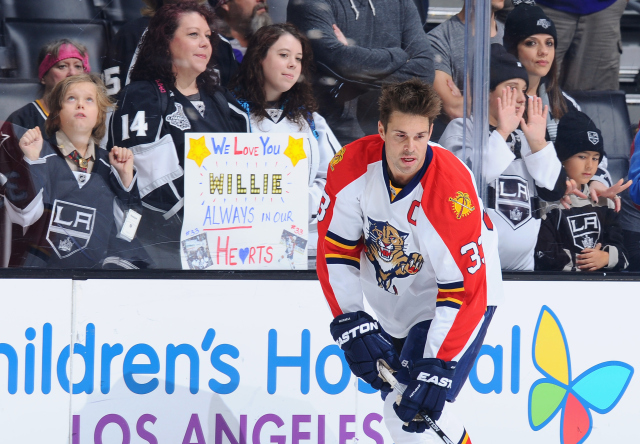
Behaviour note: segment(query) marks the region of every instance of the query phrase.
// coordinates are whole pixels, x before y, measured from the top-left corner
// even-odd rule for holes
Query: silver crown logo
[[[515,209],[510,210],[510,219],[517,222],[521,220],[522,218],[523,213],[517,208],[513,208]]]
[[[68,237],[64,240],[60,241],[59,246],[59,250],[63,251],[64,252],[69,252],[72,248],[73,244],[71,240],[72,239]]]
[[[595,247],[595,242],[593,238],[589,236],[585,236],[582,240],[582,244],[584,248],[588,248],[591,249]]]
[[[599,137],[597,132],[593,131],[588,131],[587,133],[589,141],[594,145],[598,144],[599,140]]]
[[[539,26],[545,29],[549,28],[551,25],[550,21],[546,19],[542,18],[537,21],[537,26]]]

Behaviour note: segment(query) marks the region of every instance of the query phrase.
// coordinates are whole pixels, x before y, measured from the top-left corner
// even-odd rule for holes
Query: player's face
[[[78,75],[84,72],[83,64],[82,61],[76,58],[68,58],[60,61],[53,66],[43,77],[41,83],[45,85],[45,91],[50,92],[54,86],[65,78],[74,75]]]
[[[583,185],[588,183],[596,172],[599,164],[600,154],[594,151],[585,151],[576,154],[563,162],[563,165],[569,178],[574,179],[578,185]]]
[[[292,88],[296,83],[300,77],[302,66],[302,47],[300,41],[289,34],[284,34],[270,47],[264,60],[261,62],[265,80],[263,87],[265,92],[266,101],[276,101],[280,98],[281,94]]]
[[[93,83],[87,82],[70,85],[63,99],[62,106],[59,115],[61,129],[67,136],[71,137],[77,135],[90,135],[93,129],[96,125],[99,111],[97,103],[97,94],[96,87]]]
[[[543,77],[548,74],[555,56],[554,40],[552,36],[547,34],[536,34],[526,38],[518,44],[517,48],[518,54],[518,58],[525,68],[530,76]]]
[[[380,121],[378,125],[379,134],[385,142],[385,150],[389,176],[395,185],[402,186],[407,185],[424,164],[429,140],[433,126],[427,117],[393,111],[391,115],[386,130]]]
[[[211,31],[204,17],[196,12],[189,12],[181,15],[178,22],[178,26],[169,45],[170,52],[172,59],[173,70],[176,75],[177,79],[195,77],[205,71],[212,54],[212,49],[210,41]]]

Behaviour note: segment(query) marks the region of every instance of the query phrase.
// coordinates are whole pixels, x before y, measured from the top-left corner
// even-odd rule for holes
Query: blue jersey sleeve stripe
[[[347,257],[326,257],[326,263],[329,265],[334,264],[347,265],[352,266],[358,269],[360,269],[360,263],[358,260],[346,258]]]
[[[361,239],[353,240],[349,240],[341,237],[330,231],[327,231],[326,236],[326,238],[334,242],[335,243],[341,244],[346,247],[351,249],[356,247]]]
[[[456,281],[458,282],[444,283],[437,283],[438,288],[442,290],[448,290],[459,289],[464,287],[464,282],[462,281]]]
[[[437,301],[436,304],[436,308],[441,307],[447,307],[459,310],[461,306],[462,305],[449,300],[445,300],[443,301]]]

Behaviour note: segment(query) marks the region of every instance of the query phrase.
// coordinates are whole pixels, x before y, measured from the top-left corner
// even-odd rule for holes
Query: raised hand
[[[496,130],[500,133],[505,140],[506,140],[513,131],[518,128],[525,110],[524,104],[517,102],[518,93],[513,88],[503,88],[501,96],[497,99],[498,111],[497,118],[498,122]]]
[[[625,179],[620,179],[617,183],[608,188],[600,182],[596,181],[591,181],[589,185],[590,191],[590,196],[593,202],[597,202],[600,197],[605,197],[613,201],[615,205],[615,211],[618,212],[621,210],[621,199],[619,194],[631,186],[634,181],[630,180],[626,183],[623,183]]]
[[[566,210],[567,209],[571,208],[571,202],[570,195],[572,194],[584,199],[587,199],[587,197],[580,189],[575,181],[575,180],[567,178],[566,183],[567,188],[563,197],[560,201]]]
[[[116,169],[125,188],[128,188],[133,178],[133,159],[134,157],[132,151],[128,149],[114,146],[109,153],[109,160],[111,165]]]
[[[593,249],[589,248],[583,249],[580,254],[576,255],[576,264],[578,268],[584,271],[594,271],[602,268],[608,265],[609,259],[609,253],[602,250],[602,246],[599,242]]]
[[[548,106],[542,104],[542,100],[540,97],[534,96],[528,98],[528,104],[527,121],[521,118],[520,127],[526,138],[533,153],[537,152],[543,149],[548,143],[545,138],[548,112]]]
[[[29,130],[20,138],[19,145],[24,154],[29,160],[33,161],[37,160],[40,156],[41,151],[43,146],[43,138],[39,126]]]

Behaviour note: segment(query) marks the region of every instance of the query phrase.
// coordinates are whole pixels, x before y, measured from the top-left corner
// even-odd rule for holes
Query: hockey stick
[[[405,390],[398,382],[388,367],[388,365],[382,360],[378,360],[378,369],[381,377],[402,395]],[[436,423],[436,422],[425,413],[421,411],[418,413],[428,425],[442,440],[445,444],[455,444],[451,440]]]

